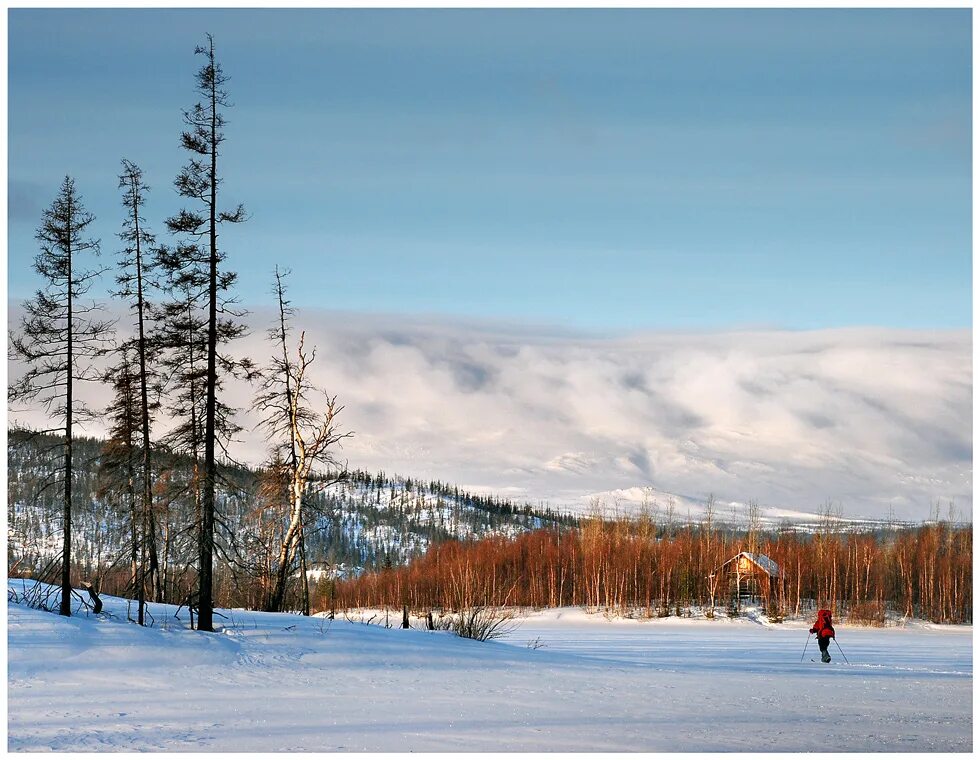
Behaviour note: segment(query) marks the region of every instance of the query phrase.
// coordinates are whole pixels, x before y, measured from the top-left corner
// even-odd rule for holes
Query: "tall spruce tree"
[[[191,517],[191,523],[167,531],[169,539],[182,541],[192,531],[196,534],[195,543],[199,543],[203,510],[203,461],[206,412],[207,344],[206,277],[182,266],[184,259],[181,249],[171,251],[161,247],[158,252],[164,275],[161,281],[168,297],[160,304],[154,342],[162,372],[166,377],[167,412],[171,425],[159,440],[180,459],[186,457],[187,467],[181,466],[168,472],[168,496],[162,501],[187,504],[188,510],[177,510]],[[233,419],[233,409],[218,399],[215,406],[215,427],[218,446],[225,452],[231,439],[240,429]],[[224,362],[219,355],[219,366],[231,365],[232,371],[241,368],[241,362]],[[225,481],[219,468],[216,475],[219,485]],[[223,383],[219,374],[217,387],[220,393]]]
[[[9,336],[10,358],[27,364],[26,372],[7,390],[10,402],[37,401],[58,426],[47,431],[60,430],[63,434],[63,465],[61,469],[63,526],[60,615],[71,616],[71,598],[73,434],[76,425],[92,414],[77,397],[75,383],[100,379],[92,360],[104,351],[111,333],[111,324],[99,318],[100,308],[96,303],[81,301],[103,270],[80,266],[80,260],[99,253],[99,241],[87,237],[87,229],[95,217],[86,211],[72,178],[66,176],[55,200],[44,212],[36,236],[40,249],[33,266],[46,284],[26,303],[19,333]]]
[[[148,190],[140,166],[123,158],[119,181],[125,213],[120,238],[124,246],[119,256],[115,295],[127,301],[133,318],[134,336],[122,344],[122,352],[134,354],[136,359],[139,416],[136,429],[139,433],[141,522],[147,526],[142,545],[148,556],[149,564],[145,571],[154,599],[160,600],[162,593],[157,547],[155,518],[152,505],[153,489],[151,414],[157,405],[160,388],[159,374],[151,347],[151,330],[154,313],[147,295],[155,277],[158,260],[153,254],[156,242],[141,213]],[[141,624],[143,608],[141,600],[140,611]],[[128,359],[124,357],[124,366],[128,366]]]
[[[219,364],[229,370],[235,363],[219,354],[219,345],[243,334],[245,328],[235,320],[242,315],[233,308],[234,299],[229,296],[237,275],[222,268],[227,254],[218,247],[218,230],[221,225],[245,221],[245,212],[241,204],[229,212],[219,209],[218,189],[221,182],[218,165],[226,121],[223,112],[230,105],[224,85],[228,80],[216,59],[213,38],[209,34],[207,46],[196,48],[195,53],[204,56],[205,62],[196,74],[196,89],[202,99],[182,115],[187,128],[181,135],[181,146],[192,155],[174,182],[179,194],[193,203],[166,221],[170,232],[182,238],[183,242],[176,250],[182,260],[173,263],[201,274],[206,287],[204,302],[207,318],[206,369],[204,381],[204,453],[199,542],[199,629],[213,631],[213,575],[217,473],[216,448],[218,429]]]
[[[206,364],[204,359],[207,349],[206,314],[202,314],[200,287],[178,269],[169,271],[167,280],[168,300],[162,304],[159,338],[162,351],[160,356],[162,367],[168,378],[168,410],[172,425],[161,441],[174,452],[186,455],[190,462],[190,470],[186,478],[182,479],[180,489],[190,505],[195,529],[199,539],[201,519],[201,467],[204,437]],[[167,251],[160,249],[167,264]]]

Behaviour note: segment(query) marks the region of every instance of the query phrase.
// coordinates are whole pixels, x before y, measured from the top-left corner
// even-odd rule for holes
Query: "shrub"
[[[853,605],[847,610],[846,617],[848,622],[877,627],[883,627],[885,624],[885,605],[879,601],[870,601]]]
[[[784,613],[778,604],[774,601],[770,601],[766,608],[766,614],[767,618],[770,623],[782,623],[784,619]]]
[[[433,627],[437,630],[449,630],[461,637],[482,641],[492,640],[506,635],[516,629],[518,625],[513,612],[499,608],[487,606],[473,606],[462,610],[444,615],[433,621]]]
[[[734,596],[729,599],[726,610],[729,618],[736,618],[740,616],[740,608],[738,602],[738,598]]]

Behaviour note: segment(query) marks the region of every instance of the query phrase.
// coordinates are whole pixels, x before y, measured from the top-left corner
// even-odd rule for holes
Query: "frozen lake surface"
[[[815,641],[811,636],[801,663],[810,624],[798,621],[772,625],[754,620],[685,621],[674,618],[644,621],[618,619],[576,610],[556,610],[531,615],[506,639],[513,644],[537,646],[628,670],[635,677],[658,683],[671,692],[671,704],[660,706],[672,725],[685,734],[692,749],[765,749],[777,751],[929,750],[966,751],[972,749],[972,627],[913,623],[904,627],[862,628],[837,624],[837,635],[849,665],[831,641],[832,664],[821,664]],[[724,747],[717,742],[727,736]]]
[[[880,630],[837,627],[850,666],[836,652],[833,664],[815,663],[799,659],[807,634],[804,622],[770,626],[750,621],[611,620],[572,609],[531,614],[502,642],[478,643],[446,634],[279,614],[227,611],[226,631],[212,635],[187,630],[186,612],[176,620],[173,606],[151,605],[155,626],[145,630],[126,622],[126,601],[109,597],[105,605],[115,618],[63,617],[8,603],[8,746],[9,750],[442,751],[970,751],[972,747],[972,628],[918,625]]]

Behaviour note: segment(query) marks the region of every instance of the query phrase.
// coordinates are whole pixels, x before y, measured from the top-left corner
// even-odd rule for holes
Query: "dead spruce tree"
[[[213,631],[213,569],[215,545],[215,513],[217,478],[216,446],[218,430],[217,394],[219,386],[219,364],[229,369],[229,361],[219,356],[219,345],[243,334],[244,328],[234,320],[243,314],[231,307],[234,302],[228,295],[236,280],[236,274],[222,269],[227,254],[218,248],[218,230],[221,225],[245,221],[245,209],[240,205],[231,211],[219,210],[218,190],[221,182],[218,164],[226,121],[222,111],[231,105],[224,87],[227,79],[216,59],[213,39],[209,34],[207,47],[196,47],[195,53],[205,57],[205,63],[196,74],[196,90],[202,99],[182,115],[187,128],[181,135],[181,146],[192,155],[174,182],[179,194],[193,204],[166,221],[169,231],[183,239],[184,243],[178,249],[181,267],[195,269],[204,275],[205,290],[206,336],[204,390],[204,452],[199,541],[199,630]]]
[[[271,461],[268,467],[276,469],[288,496],[288,513],[274,565],[268,611],[283,610],[287,581],[298,555],[302,554],[305,529],[304,496],[315,467],[330,469],[338,480],[338,462],[334,455],[334,447],[352,434],[339,432],[335,420],[343,407],[337,405],[336,398],[313,386],[308,371],[315,360],[315,348],[307,352],[304,333],[300,334],[294,353],[290,349],[290,318],[295,314],[285,296],[284,275],[276,268],[274,289],[278,307],[278,322],[268,332],[268,338],[275,350],[267,365],[259,371],[260,386],[253,408],[262,415],[261,425],[271,441]],[[326,487],[331,481],[318,478],[317,487]],[[304,611],[308,613],[308,605],[304,600]],[[318,404],[313,396],[320,397]]]
[[[26,304],[19,334],[10,335],[10,359],[26,362],[27,370],[7,391],[10,402],[37,401],[58,426],[43,432],[62,432],[64,453],[60,474],[62,486],[63,520],[60,615],[71,616],[71,596],[73,435],[75,426],[92,415],[76,394],[76,382],[98,380],[93,360],[103,352],[110,336],[111,324],[99,318],[100,309],[96,304],[81,301],[102,270],[84,268],[79,264],[82,257],[99,254],[99,241],[85,236],[94,217],[86,211],[72,179],[66,176],[56,199],[44,212],[36,237],[41,249],[35,258],[34,267],[45,283]]]
[[[146,295],[156,275],[157,261],[153,254],[156,243],[141,213],[149,187],[144,182],[142,170],[133,162],[123,159],[119,181],[125,213],[120,238],[123,244],[118,263],[116,296],[128,302],[133,320],[134,336],[122,342],[123,366],[131,370],[125,355],[134,355],[138,396],[138,414],[136,430],[139,436],[140,473],[139,486],[141,523],[146,526],[141,538],[141,549],[147,553],[149,565],[145,568],[145,580],[141,577],[140,592],[145,581],[149,582],[153,599],[159,601],[162,595],[153,504],[151,416],[157,401],[151,402],[151,393],[158,398],[160,385],[157,363],[151,353],[151,332],[153,312]],[[143,617],[143,596],[140,596],[140,624]]]

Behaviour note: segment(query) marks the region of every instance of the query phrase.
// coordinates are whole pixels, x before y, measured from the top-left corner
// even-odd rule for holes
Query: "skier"
[[[832,624],[831,611],[827,609],[822,609],[817,611],[817,619],[814,625],[809,632],[817,635],[817,640],[821,655],[822,662],[827,663],[831,661],[829,653],[829,642],[831,638],[835,638],[835,631]]]

